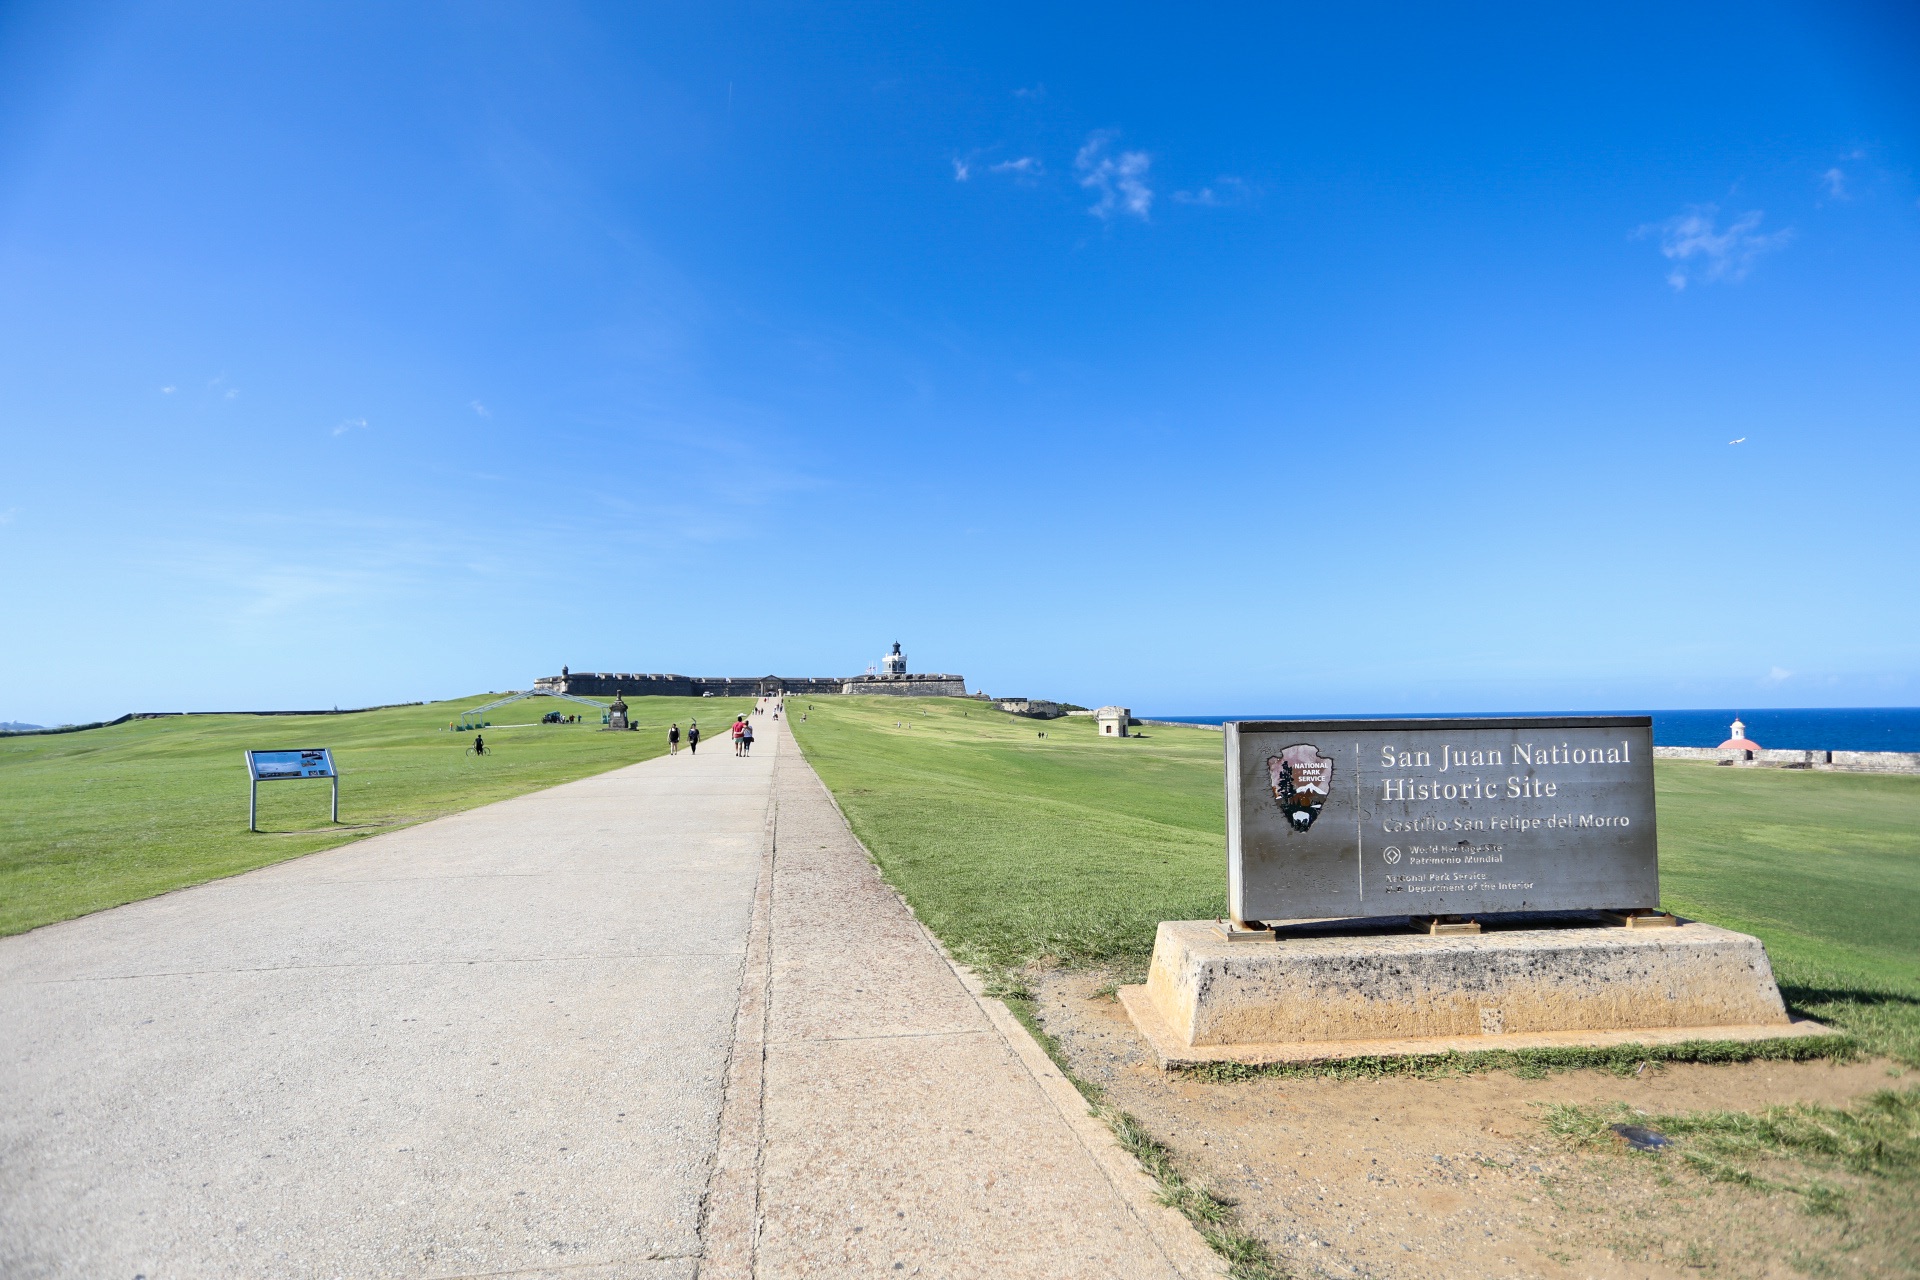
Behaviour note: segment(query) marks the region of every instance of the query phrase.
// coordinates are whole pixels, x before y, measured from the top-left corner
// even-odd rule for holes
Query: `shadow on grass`
[[[1797,1012],[1817,1006],[1824,1007],[1840,1003],[1869,1007],[1893,1005],[1920,1012],[1920,996],[1897,992],[1871,989],[1803,986],[1790,983],[1780,983],[1780,989],[1790,1008]]]
[[[1855,1040],[1864,1053],[1889,1057],[1909,1066],[1920,1066],[1920,995],[1864,984],[1855,986],[1829,980],[1817,984],[1781,983],[1779,987],[1790,1010],[1844,1032]]]

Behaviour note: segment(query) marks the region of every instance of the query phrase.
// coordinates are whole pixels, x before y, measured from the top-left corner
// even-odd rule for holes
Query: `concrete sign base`
[[[1228,940],[1212,921],[1162,921],[1147,984],[1120,989],[1121,1000],[1164,1068],[1215,1062],[1271,1063],[1517,1048],[1675,1043],[1698,1040],[1751,1040],[1834,1034],[1820,1024],[1789,1019],[1760,940],[1699,922],[1646,930],[1612,927],[1512,928],[1471,935],[1306,936],[1267,941]]]

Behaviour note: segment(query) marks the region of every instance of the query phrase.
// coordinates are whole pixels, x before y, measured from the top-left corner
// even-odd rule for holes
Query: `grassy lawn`
[[[1143,968],[1159,919],[1216,917],[1225,911],[1222,738],[1206,730],[1146,726],[1144,739],[1101,739],[1089,718],[1030,722],[963,699],[791,699],[793,726],[808,756],[887,875],[931,928],[963,959],[986,968],[1010,968],[1038,960]],[[1920,778],[1741,770],[1665,761],[1656,767],[1664,890],[1668,905],[1688,915],[1758,935],[1766,944],[1794,1007],[1857,1033],[1871,1049],[1920,1062]]]
[[[1883,973],[1909,986],[1920,986],[1920,778],[1737,769],[1675,762],[1658,766],[1658,793],[1664,895],[1676,911],[1763,936],[1776,963],[1790,963],[1798,969]]]
[[[1765,942],[1788,1001],[1799,1011],[1853,1031],[1874,1047],[1920,1064],[1920,778],[1728,768],[1670,761],[1657,766],[1663,893],[1668,905],[1679,913],[1757,935]]]
[[[463,710],[494,700],[485,695],[453,701],[336,716],[270,717],[213,715],[140,721],[77,733],[0,738],[0,936],[363,838],[372,834],[601,772],[664,753],[666,725],[695,717],[717,730],[753,700],[636,698],[629,703],[636,733],[602,733],[597,711],[554,699],[528,700],[487,712],[489,756],[465,756],[472,735],[446,731]],[[247,782],[242,750],[330,746],[341,771],[340,827],[328,824],[328,783],[317,781],[262,784],[259,834],[246,830]],[[553,709],[584,716],[580,725],[545,726],[530,722]]]
[[[864,697],[788,701],[789,718],[807,756],[839,801],[852,826],[925,922],[965,961],[988,967],[1012,967],[1042,957],[1080,963],[1147,957],[1159,919],[1213,917],[1225,912],[1221,734],[1147,726],[1143,739],[1101,739],[1090,717],[1029,721],[970,700]]]

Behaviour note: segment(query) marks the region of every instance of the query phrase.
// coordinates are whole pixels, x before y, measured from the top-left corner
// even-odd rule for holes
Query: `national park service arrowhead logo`
[[[1274,797],[1288,820],[1291,831],[1302,832],[1308,830],[1330,796],[1333,770],[1333,758],[1321,754],[1312,744],[1298,744],[1284,748],[1280,754],[1268,757],[1267,762]]]

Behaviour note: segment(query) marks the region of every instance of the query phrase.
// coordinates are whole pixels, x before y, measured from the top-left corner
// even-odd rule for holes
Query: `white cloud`
[[[954,157],[951,162],[953,168],[955,182],[966,182],[971,174],[971,166],[965,159]]]
[[[1829,197],[1838,200],[1846,200],[1850,198],[1846,185],[1846,173],[1837,166],[1827,170],[1821,175],[1821,179],[1826,188]]]
[[[1151,162],[1151,156],[1143,151],[1125,151],[1113,156],[1107,150],[1114,134],[1106,131],[1093,133],[1076,155],[1075,164],[1081,186],[1097,193],[1098,198],[1089,213],[1104,220],[1121,211],[1148,221],[1154,193],[1146,181]]]
[[[172,385],[161,387],[160,392],[164,395],[170,395],[175,393],[177,388]]]
[[[1793,672],[1776,665],[1771,667],[1763,682],[1770,684],[1779,684],[1792,677]]]
[[[1784,247],[1794,236],[1791,227],[1765,234],[1758,230],[1765,214],[1757,210],[1741,214],[1721,230],[1718,226],[1718,206],[1701,204],[1660,223],[1639,227],[1637,235],[1660,234],[1660,252],[1672,263],[1666,279],[1675,290],[1684,290],[1693,280],[1735,282],[1742,280],[1759,257]]]
[[[477,399],[470,402],[470,406],[477,415],[486,418],[490,418],[490,412],[484,404]]]
[[[363,417],[344,420],[333,428],[331,434],[336,437],[341,436],[353,430],[363,430],[367,428],[368,424],[366,419]]]
[[[1252,197],[1252,190],[1246,182],[1236,177],[1222,175],[1211,184],[1194,191],[1176,191],[1171,197],[1178,203],[1209,207],[1218,207],[1243,203]]]
[[[1012,91],[1015,97],[1024,99],[1037,100],[1045,99],[1046,89],[1043,83],[1034,86],[1017,88]]]
[[[1044,172],[1044,168],[1038,157],[1024,156],[1013,160],[1001,162],[989,166],[989,172],[999,174],[1010,174],[1020,177],[1035,177]]]

